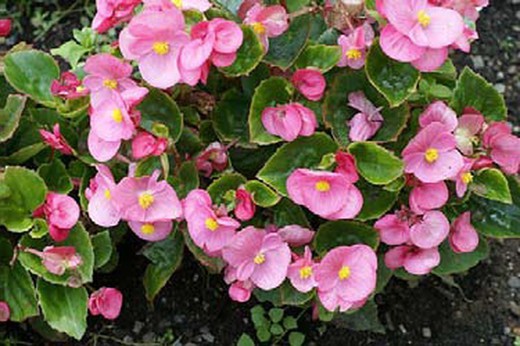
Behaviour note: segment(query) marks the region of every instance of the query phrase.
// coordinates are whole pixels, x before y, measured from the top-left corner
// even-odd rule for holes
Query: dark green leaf
[[[441,257],[441,261],[439,265],[433,269],[432,273],[439,275],[447,275],[464,272],[475,266],[482,260],[488,257],[489,250],[486,238],[480,237],[479,245],[475,251],[468,253],[456,253],[452,251],[448,241],[443,242],[439,248]]]
[[[280,308],[271,308],[268,313],[268,314],[270,318],[273,323],[279,323],[282,319],[284,314],[284,310]]]
[[[349,145],[348,150],[356,158],[356,166],[360,174],[370,183],[377,185],[384,185],[389,183],[400,177],[403,173],[404,166],[403,162],[392,153],[384,148],[372,142],[356,142]]]
[[[342,52],[340,47],[335,45],[331,46],[320,44],[315,45],[311,45],[307,46],[297,59],[295,63],[295,67],[299,69],[304,68],[312,67],[317,68],[324,73],[328,71],[334,67],[338,63],[341,58],[341,54]]]
[[[246,182],[245,186],[246,190],[251,193],[252,197],[254,203],[259,206],[264,208],[268,208],[274,206],[280,201],[281,197],[273,190],[269,187],[259,181],[254,180]]]
[[[318,254],[323,255],[329,250],[339,246],[347,246],[357,244],[365,244],[375,249],[379,246],[379,236],[377,231],[372,227],[366,224],[352,221],[339,220],[341,221],[333,221],[324,223],[320,226],[316,235],[314,238],[314,249]]]
[[[39,315],[38,304],[36,298],[36,294],[32,279],[25,269],[17,262],[15,262],[14,266],[0,265],[0,301],[5,301],[9,306],[11,313],[10,320],[16,322],[20,322],[30,317]]]
[[[231,89],[223,95],[221,99],[218,103],[212,115],[214,129],[222,140],[230,142],[237,139],[240,144],[247,144],[249,141],[249,130],[247,124],[250,102],[248,98],[234,89]]]
[[[310,228],[310,224],[306,217],[305,213],[301,207],[293,203],[290,199],[286,198],[282,198],[280,202],[271,209],[274,211],[274,222],[277,226],[281,227],[289,225],[299,225],[305,227]]]
[[[246,183],[246,179],[242,175],[235,173],[228,173],[223,175],[218,179],[214,181],[208,186],[207,191],[211,197],[214,204],[218,204],[222,202],[225,194],[230,190],[235,190],[242,185]]]
[[[363,196],[363,208],[357,216],[356,219],[363,221],[377,219],[383,215],[391,209],[397,200],[400,191],[389,191],[378,186],[372,185],[361,179],[356,185],[358,186]]]
[[[266,291],[259,289],[254,290],[255,297],[261,302],[269,301],[276,306],[283,306],[287,305],[294,306],[301,306],[309,301],[314,297],[312,291],[307,293],[302,293],[298,291],[286,280],[281,286],[272,290]]]
[[[0,109],[0,143],[4,142],[12,137],[17,128],[19,124],[20,118],[25,107],[26,100],[27,100],[26,96],[18,95],[9,95],[7,98],[4,109]]]
[[[227,77],[236,77],[249,74],[260,62],[265,54],[263,46],[252,28],[246,25],[242,25],[243,37],[243,44],[237,52],[237,57],[232,65],[220,69]]]
[[[154,127],[161,125],[165,125],[169,131],[169,137],[173,142],[177,142],[181,135],[183,128],[183,116],[178,106],[167,94],[157,89],[151,89],[147,96],[138,107],[141,112],[142,117],[140,126],[150,132],[154,133]]]
[[[383,334],[385,333],[385,329],[379,320],[377,310],[377,305],[373,300],[369,300],[363,307],[356,311],[352,313],[345,313],[337,314],[333,320],[334,324],[340,327],[345,328],[356,331],[370,331]]]
[[[300,346],[304,344],[305,340],[305,336],[303,333],[299,332],[291,332],[289,335],[289,345],[292,346]]]
[[[500,170],[493,168],[485,169],[480,171],[475,175],[473,183],[470,186],[471,191],[477,195],[492,200],[508,204],[512,204],[512,198],[507,179]]]
[[[96,269],[100,268],[108,263],[112,255],[113,250],[113,246],[109,231],[105,229],[105,231],[98,233],[91,238],[94,254],[94,260],[95,258],[94,267]]]
[[[73,189],[73,185],[66,168],[64,164],[58,159],[56,158],[49,163],[40,165],[38,170],[38,174],[42,177],[46,184],[49,190],[55,192],[63,194],[67,194]]]
[[[247,334],[243,333],[239,339],[237,343],[237,346],[255,346],[255,344],[252,338]]]

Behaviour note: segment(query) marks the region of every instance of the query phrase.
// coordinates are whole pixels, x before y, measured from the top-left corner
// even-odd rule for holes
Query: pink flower
[[[230,298],[235,301],[242,303],[246,302],[250,299],[254,286],[250,280],[245,281],[236,281],[231,284],[228,291]]]
[[[214,170],[218,171],[222,171],[226,169],[228,165],[228,155],[227,150],[228,148],[219,142],[213,142],[202,152],[196,157],[195,163],[198,171],[202,172],[205,177],[210,177],[213,171]]]
[[[479,243],[479,237],[477,232],[471,224],[471,212],[468,211],[462,214],[453,221],[452,225],[452,229],[449,236],[449,241],[452,248],[454,252],[459,253],[465,253],[474,251],[477,247]]]
[[[288,21],[289,19],[288,15],[284,7],[279,5],[268,6],[266,7],[258,3],[257,3],[250,7],[246,14],[243,22],[246,24],[251,25],[253,29],[260,39],[264,46],[265,50],[268,50],[269,43],[268,38],[276,37],[281,35],[288,29],[289,25]]]
[[[74,73],[68,71],[62,73],[59,80],[53,80],[51,84],[51,91],[52,95],[60,97],[64,99],[77,99],[89,95],[89,90],[82,85],[82,83]]]
[[[520,166],[520,139],[512,134],[511,126],[504,122],[494,122],[484,131],[482,142],[484,147],[489,150],[491,159],[507,174],[515,174],[519,172]]]
[[[289,225],[279,229],[275,231],[281,237],[283,241],[287,243],[293,247],[299,247],[310,243],[316,233],[313,231],[298,225]]]
[[[386,253],[384,258],[386,266],[391,269],[396,269],[402,267],[408,272],[415,275],[423,275],[427,274],[440,263],[440,255],[437,248],[423,249],[407,245],[398,246],[391,249]]]
[[[350,93],[348,96],[349,102],[349,106],[359,111],[359,113],[355,114],[351,120],[347,122],[350,127],[349,138],[353,141],[365,141],[374,136],[382,125],[384,120],[380,112],[382,108],[376,108],[366,97],[362,91]]]
[[[392,245],[398,245],[403,244],[409,242],[410,238],[410,229],[408,220],[404,216],[402,212],[397,212],[394,214],[388,214],[383,217],[374,223],[374,227],[379,233],[381,241],[385,244]]]
[[[242,281],[250,280],[255,285],[264,290],[270,290],[275,288],[282,284],[286,277],[289,264],[291,260],[291,253],[289,247],[277,233],[268,233],[264,230],[258,229],[250,226],[235,234],[228,245],[221,251],[224,259],[228,264],[236,269],[236,274],[237,280]]]
[[[478,19],[479,15],[478,10],[489,5],[489,0],[429,0],[430,3],[434,5],[441,6],[453,9],[460,13],[461,15],[470,20],[475,21]]]
[[[66,139],[61,135],[59,122],[53,126],[53,132],[45,131],[47,130],[40,129],[39,132],[44,142],[52,148],[59,151],[65,155],[73,155],[74,152],[72,148],[68,143]]]
[[[307,169],[296,169],[289,177],[287,181],[287,190],[290,198],[297,204],[306,206],[312,212],[326,219],[333,220],[354,218],[361,210],[363,203],[363,198],[360,192],[349,180],[345,175],[338,173],[319,171],[314,171]]]
[[[420,248],[425,249],[433,248],[438,246],[445,240],[449,233],[450,225],[448,220],[441,211],[427,211],[422,217],[422,218],[413,224],[410,228],[410,239],[411,243]]]
[[[236,206],[234,211],[235,215],[239,220],[243,221],[247,221],[251,219],[255,215],[256,206],[253,201],[252,196],[245,188],[241,187],[236,190]]]
[[[44,216],[49,226],[49,232],[52,239],[57,242],[61,242],[67,238],[71,229],[75,226],[79,219],[80,209],[76,201],[69,196],[52,192],[49,192],[46,197],[45,203],[33,212],[35,217],[39,217]]]
[[[298,91],[306,98],[311,101],[319,101],[323,96],[326,86],[326,81],[324,77],[320,71],[315,69],[309,68],[297,70],[293,75],[291,81]]]
[[[179,69],[179,56],[182,47],[189,42],[189,36],[184,32],[185,26],[184,18],[181,11],[177,9],[172,9],[167,12],[151,11],[145,11],[133,18],[128,26],[121,33],[119,39],[119,43],[122,54],[126,59],[133,60],[137,60],[141,74],[144,80],[155,87],[164,89],[172,86],[178,83],[181,79],[181,75]]]
[[[75,247],[69,246],[56,247],[52,246],[48,246],[43,249],[43,252],[28,248],[24,250],[27,252],[33,254],[41,258],[43,266],[51,273],[60,276],[64,274],[66,270],[76,270],[82,263],[82,258],[76,251]]]
[[[457,142],[457,148],[465,155],[473,155],[473,146],[478,140],[477,136],[481,131],[483,127],[484,123],[484,117],[477,111],[470,108],[464,109],[464,113],[458,120],[458,126],[455,130],[454,134]]]
[[[88,304],[89,310],[92,315],[96,316],[101,314],[105,319],[114,320],[119,316],[122,306],[123,300],[123,296],[121,292],[114,288],[103,287],[91,294]]]
[[[410,142],[402,152],[405,165],[405,172],[414,174],[421,181],[427,183],[434,183],[451,178],[463,167],[463,160],[462,156],[456,149],[456,138],[448,131],[444,125],[437,123],[432,123],[420,131]]]
[[[132,156],[136,159],[141,159],[150,156],[160,156],[166,149],[168,145],[168,138],[157,137],[145,131],[140,131],[133,137],[132,142]]]
[[[195,244],[201,248],[210,255],[220,255],[220,252],[231,240],[240,226],[240,223],[226,215],[218,215],[213,209],[211,198],[207,192],[201,189],[197,189],[190,192],[184,201],[184,212],[188,227],[189,233]]]
[[[305,248],[303,257],[299,257],[295,255],[296,258],[294,262],[289,265],[287,276],[293,286],[300,292],[306,293],[310,291],[317,286],[314,276],[314,272],[317,268],[317,264],[312,260],[312,253],[309,247],[307,245]]]
[[[464,165],[454,178],[452,178],[456,183],[456,193],[459,198],[462,198],[465,194],[467,190],[468,186],[473,180],[473,176],[471,172],[472,167],[475,161],[472,159],[464,158]]]
[[[12,26],[12,20],[8,18],[4,18],[0,19],[0,37],[8,37],[10,34]]]
[[[120,181],[113,191],[112,197],[115,204],[119,206],[122,219],[129,221],[135,221],[145,223],[153,223],[159,221],[166,221],[180,218],[182,215],[182,207],[175,191],[166,181],[157,181],[159,175],[159,171],[155,171],[152,176],[148,176],[136,178],[132,177],[125,177]]]
[[[133,221],[129,221],[128,225],[133,232],[141,239],[148,241],[155,242],[163,240],[167,238],[172,231],[173,224],[171,220],[166,221],[144,222]]]
[[[275,107],[268,107],[263,110],[262,115],[262,124],[270,134],[278,136],[287,141],[293,141],[299,136],[309,136],[313,135],[318,125],[314,112],[308,108],[298,103],[292,103]]]
[[[118,207],[113,200],[113,193],[116,186],[113,176],[108,167],[100,164],[95,166],[98,172],[94,178],[90,182],[90,187],[86,189],[85,194],[89,200],[88,211],[90,219],[96,224],[103,227],[111,227],[117,225],[122,217]]]
[[[418,215],[422,215],[427,211],[442,208],[448,200],[449,196],[448,188],[444,180],[436,183],[418,183],[412,190],[409,197],[409,204],[412,211]]]
[[[359,302],[366,300],[376,287],[376,282],[377,258],[375,252],[369,246],[358,244],[359,245],[337,247],[328,252],[317,267],[315,271],[315,279],[317,283],[318,293],[318,297],[325,308],[330,311],[335,311],[338,307],[341,312],[345,311],[351,308]]]
[[[419,123],[422,129],[433,123],[439,123],[445,126],[447,131],[451,132],[455,130],[458,125],[457,114],[442,101],[437,101],[430,104],[427,108],[419,117]]]
[[[0,301],[0,322],[7,322],[10,318],[10,314],[11,314],[9,306],[6,301]],[[0,25],[0,29],[1,31],[1,27]],[[0,30],[0,34],[2,33]],[[0,24],[1,26],[1,22]]]
[[[167,11],[172,9],[191,10],[197,10],[201,12],[205,12],[211,7],[211,3],[206,0],[144,0],[145,10],[162,11]]]
[[[131,138],[135,129],[135,125],[131,117],[126,104],[121,98],[117,97],[118,98],[108,98],[102,101],[93,111],[90,118],[91,129],[100,139],[107,141],[114,141],[127,140]]]
[[[96,5],[97,11],[91,27],[99,33],[104,33],[119,23],[130,19],[133,13],[135,7],[141,3],[141,0],[96,0]]]
[[[341,48],[342,52],[341,59],[336,66],[343,67],[347,66],[353,69],[360,69],[364,66],[366,57],[366,49],[372,44],[372,40],[374,36],[374,33],[369,23],[358,27],[347,36],[341,35],[338,39],[338,44]]]
[[[355,157],[348,152],[338,151],[335,156],[336,165],[335,172],[342,174],[347,177],[347,179],[352,183],[359,181],[359,177],[356,166]]]

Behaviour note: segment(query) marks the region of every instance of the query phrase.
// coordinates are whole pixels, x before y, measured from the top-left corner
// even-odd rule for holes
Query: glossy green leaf
[[[250,100],[242,94],[234,89],[232,89],[225,93],[217,104],[212,116],[214,128],[221,140],[229,142],[236,140],[242,144],[247,144],[249,141],[249,131],[247,123],[250,104]]]
[[[378,256],[378,260],[377,277],[375,293],[379,293],[383,291],[393,275],[393,271],[387,267],[385,263],[384,262],[384,254],[379,254]]]
[[[341,54],[342,52],[340,47],[336,45],[330,45],[317,44],[307,46],[300,55],[294,64],[296,68],[300,69],[304,68],[313,67],[319,69],[323,73],[327,72],[334,67],[338,63],[341,58]]]
[[[11,313],[10,320],[14,322],[20,322],[25,320],[30,317],[39,315],[38,304],[36,298],[36,294],[32,279],[25,269],[16,261],[14,266],[0,265],[0,301],[5,301],[9,306]]]
[[[365,244],[375,249],[379,246],[379,236],[377,231],[372,227],[366,224],[358,222],[341,220],[326,222],[320,226],[314,240],[314,249],[318,254],[323,255],[329,250],[338,246],[342,246],[358,244]]]
[[[381,146],[371,142],[356,142],[349,145],[348,150],[356,158],[356,165],[359,172],[368,182],[377,185],[384,185],[389,183],[400,177],[403,173],[404,166],[403,162],[392,153]]]
[[[271,303],[275,306],[284,306],[288,305],[293,306],[301,306],[309,301],[313,298],[313,292],[303,293],[298,291],[286,280],[283,284],[273,290],[265,291],[258,288],[254,290],[254,294],[257,299],[261,302],[265,302],[267,301]]]
[[[280,202],[273,207],[272,208],[274,215],[274,223],[279,227],[290,225],[298,225],[309,228],[311,227],[302,208],[298,205],[294,204],[290,199],[286,198],[282,198]]]
[[[255,346],[255,344],[252,338],[247,334],[243,333],[240,337],[237,343],[237,346]]]
[[[94,268],[96,269],[100,268],[109,262],[112,255],[113,250],[113,246],[109,231],[105,230],[92,236],[91,240],[93,248],[94,256]]]
[[[305,340],[305,334],[304,334],[300,332],[291,332],[288,337],[289,343],[290,346],[300,346],[304,344]]]
[[[19,124],[20,118],[25,107],[26,100],[27,100],[26,96],[18,95],[8,95],[4,108],[0,110],[0,143],[4,142],[12,137],[17,128]]]
[[[492,200],[508,204],[512,204],[512,198],[507,179],[500,170],[493,168],[488,168],[480,171],[475,175],[473,183],[470,186],[471,191],[477,195]]]
[[[246,183],[246,179],[241,174],[233,173],[226,173],[216,180],[214,181],[208,186],[207,191],[211,197],[214,204],[218,204],[222,202],[225,194],[231,190],[236,190],[240,186]]]
[[[42,238],[48,234],[49,232],[49,226],[45,220],[40,218],[35,218],[37,219],[34,219],[33,227],[29,234],[32,238],[38,239]]]
[[[439,265],[433,269],[432,273],[439,275],[447,275],[464,272],[477,265],[479,262],[488,257],[489,253],[489,249],[487,241],[485,238],[481,237],[477,248],[473,252],[467,253],[455,253],[451,248],[448,241],[443,242],[439,248],[441,257],[441,261]]]
[[[193,161],[187,161],[182,163],[177,176],[172,178],[168,180],[172,184],[180,199],[185,198],[189,192],[199,187],[199,178],[198,171]]]
[[[83,46],[72,40],[66,42],[59,47],[51,50],[51,54],[55,56],[59,56],[63,58],[67,62],[71,65],[72,69],[76,68],[81,58],[91,50],[83,47]]]
[[[226,265],[222,258],[218,257],[212,257],[208,256],[205,252],[194,243],[189,234],[188,230],[183,230],[185,244],[194,257],[203,265],[205,266],[210,273],[214,274],[218,274],[223,270]]]
[[[261,182],[254,180],[248,181],[245,185],[246,190],[251,193],[252,197],[254,203],[259,206],[264,208],[268,208],[273,206],[277,204],[280,200],[281,196],[276,193],[276,192],[266,185]]]
[[[227,77],[235,77],[247,75],[260,63],[265,53],[263,46],[253,29],[247,25],[242,25],[243,37],[243,42],[237,53],[237,57],[232,65],[220,69]]]
[[[42,143],[37,143],[24,147],[18,150],[7,156],[0,157],[0,165],[19,165],[24,163],[39,153],[46,148],[46,145]]]
[[[287,196],[286,181],[290,174],[297,168],[308,168],[317,167],[321,161],[324,155],[335,152],[338,148],[336,143],[327,135],[323,133],[317,133],[309,137],[300,137],[294,141],[283,145],[276,152],[266,163],[264,167],[258,172],[257,177],[264,182],[271,186],[283,196]]]
[[[372,185],[361,179],[356,185],[360,190],[363,196],[363,205],[362,209],[355,219],[362,221],[377,219],[383,215],[391,209],[397,200],[400,191],[388,191],[379,186]]]
[[[38,169],[38,174],[42,177],[46,184],[49,190],[55,192],[63,194],[67,194],[73,189],[73,185],[71,179],[65,166],[60,159],[54,158],[50,163],[42,164]]]
[[[183,116],[174,100],[165,93],[157,89],[151,89],[150,91],[138,108],[141,112],[142,117],[140,126],[150,132],[154,133],[154,127],[161,125],[165,125],[169,131],[169,137],[173,142],[177,142],[181,135],[183,128]]]
[[[376,302],[370,300],[362,307],[354,312],[336,314],[332,322],[334,324],[339,327],[357,331],[369,331],[384,334],[386,330],[379,320]]]

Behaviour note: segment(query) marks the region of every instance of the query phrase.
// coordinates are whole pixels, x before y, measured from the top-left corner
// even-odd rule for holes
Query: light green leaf
[[[359,172],[369,183],[376,185],[384,185],[389,183],[401,176],[403,173],[404,166],[403,162],[392,153],[384,148],[372,142],[356,142],[349,145],[348,150],[356,158],[356,165]]]
[[[0,265],[0,301],[5,301],[9,306],[11,313],[10,320],[14,322],[21,322],[30,317],[37,316],[39,312],[35,289],[31,277],[23,267],[16,261],[14,266]]]
[[[4,142],[12,137],[17,128],[19,124],[20,118],[24,109],[27,98],[26,96],[18,95],[8,95],[4,108],[0,110],[0,143]]]
[[[331,45],[331,46],[320,44],[310,45],[305,48],[298,58],[295,63],[295,67],[298,69],[313,67],[319,69],[323,73],[327,72],[334,67],[338,63],[341,58],[341,54],[342,52],[340,47],[336,45]]]
[[[471,191],[477,195],[492,200],[507,204],[512,204],[512,198],[507,179],[500,170],[493,168],[488,168],[480,171],[475,175],[473,183],[470,186]]]
[[[273,206],[277,204],[280,200],[282,196],[279,195],[272,189],[259,181],[254,180],[246,182],[245,186],[246,190],[251,193],[252,197],[254,203],[259,206],[264,208],[268,208]]]

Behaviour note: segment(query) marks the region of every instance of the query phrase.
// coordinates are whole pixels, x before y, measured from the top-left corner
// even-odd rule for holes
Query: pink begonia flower
[[[116,184],[112,174],[106,165],[95,165],[98,172],[94,178],[90,182],[89,186],[85,191],[85,195],[89,201],[88,210],[89,218],[96,224],[103,227],[111,227],[117,225],[122,217],[118,207],[113,200],[113,194]]]
[[[350,128],[349,137],[351,141],[365,141],[374,136],[382,125],[384,120],[380,112],[382,107],[376,108],[366,97],[362,91],[349,93],[348,98],[349,102],[348,105],[360,112],[356,114],[347,123]]]
[[[156,137],[150,133],[145,131],[140,131],[133,137],[131,146],[132,148],[132,156],[137,160],[151,156],[160,156],[166,149],[168,145],[168,138]]]
[[[287,276],[294,288],[300,292],[305,293],[310,291],[317,286],[314,276],[314,271],[316,270],[317,266],[312,258],[312,253],[309,247],[305,246],[304,254],[301,258],[296,255],[295,261],[289,265]]]
[[[432,123],[420,131],[410,142],[402,152],[406,173],[412,173],[421,181],[427,183],[434,183],[451,178],[463,167],[463,157],[456,149],[456,139],[448,130],[447,132],[445,125],[438,123]]]
[[[520,168],[520,138],[513,135],[511,127],[506,122],[493,122],[484,132],[482,142],[484,147],[489,150],[491,159],[507,174],[515,174],[519,172]]]
[[[234,212],[235,216],[242,221],[247,221],[251,219],[254,215],[256,210],[256,206],[253,200],[251,193],[244,188],[240,186],[236,191],[236,206]]]
[[[427,72],[435,70],[442,65],[447,57],[449,46],[456,42],[463,33],[464,23],[462,16],[455,11],[450,9],[429,5],[427,0],[379,0],[377,6],[378,11],[387,18],[389,23],[382,29],[380,41],[382,50],[393,59],[404,62],[410,62],[421,71]]]
[[[68,99],[72,100],[87,96],[89,93],[88,89],[82,85],[82,83],[75,74],[69,71],[67,71],[62,73],[59,80],[53,80],[51,84],[51,91],[52,95],[68,100]]]
[[[478,32],[473,28],[466,23],[465,22],[465,27],[462,35],[456,40],[452,46],[453,48],[458,49],[466,53],[470,53],[471,49],[471,43],[479,38]]]
[[[7,37],[10,35],[12,26],[12,20],[8,18],[4,18],[0,19],[0,37]]]
[[[248,10],[243,21],[244,24],[251,25],[256,34],[258,35],[266,51],[268,50],[269,44],[268,38],[271,38],[279,36],[287,30],[289,26],[289,17],[284,7],[280,5],[276,5],[264,7],[262,4],[256,3]]]
[[[128,63],[121,60],[107,53],[101,53],[88,58],[84,67],[84,70],[87,75],[84,79],[83,83],[90,92],[91,100],[91,105],[95,108],[102,102],[108,99],[112,99],[122,93],[123,91],[137,87],[137,83],[130,78],[132,73],[132,66]]]
[[[298,103],[291,103],[275,107],[268,107],[263,110],[261,119],[266,131],[273,135],[278,136],[287,141],[293,141],[299,136],[312,136],[318,126],[316,116],[312,110]]]
[[[478,10],[489,5],[489,0],[428,0],[432,5],[441,6],[453,9],[460,13],[463,16],[473,21],[477,20],[479,16]]]
[[[422,249],[412,246],[405,245],[399,246],[390,249],[384,256],[385,265],[391,269],[396,269],[402,267],[408,272],[415,275],[424,275],[429,273],[434,268],[439,265],[441,259],[438,248]]]
[[[172,9],[191,10],[197,10],[201,12],[205,12],[212,6],[210,2],[206,0],[143,0],[145,10],[162,11],[167,11]]]
[[[288,246],[277,233],[268,233],[264,230],[249,226],[234,235],[230,242],[222,251],[222,255],[224,259],[228,264],[236,269],[236,274],[237,280],[242,281],[251,280],[252,283],[263,290],[270,290],[280,286],[286,277],[289,264],[291,260],[291,252]]]
[[[76,252],[76,248],[72,246],[64,246],[60,247],[48,246],[41,251],[29,248],[24,251],[33,254],[41,258],[43,266],[51,273],[60,276],[64,274],[67,269],[75,270],[83,263],[80,255]]]
[[[49,233],[52,239],[57,242],[63,241],[68,237],[70,230],[75,226],[79,219],[80,213],[80,209],[76,201],[69,196],[52,192],[48,192],[44,204],[36,209],[33,214],[36,217],[45,217],[46,220],[49,226]]]
[[[363,197],[360,191],[349,180],[344,174],[322,171],[314,171],[307,169],[296,169],[289,177],[287,181],[287,189],[289,197],[297,204],[303,205],[316,214],[326,219],[332,220],[345,219],[353,219],[360,211],[363,204]]]
[[[475,160],[473,159],[464,158],[464,164],[460,171],[456,175],[452,180],[454,180],[456,185],[456,193],[459,198],[462,198],[465,194],[467,190],[468,186],[473,180],[473,176],[471,172]]]
[[[421,128],[424,128],[433,123],[439,123],[445,126],[447,131],[451,132],[455,130],[458,125],[457,114],[449,107],[445,103],[441,101],[437,101],[430,104],[426,109],[419,117],[419,123]]]
[[[471,212],[468,211],[462,214],[453,221],[451,231],[449,236],[449,240],[452,250],[457,253],[465,253],[474,251],[477,247],[479,243],[479,237],[477,232],[471,224]]]
[[[276,231],[280,236],[284,242],[288,243],[291,247],[299,247],[310,243],[315,236],[315,232],[313,231],[298,225],[289,225],[281,228]]]
[[[104,33],[119,23],[129,20],[133,13],[135,7],[141,3],[141,0],[96,0],[96,7],[97,11],[92,23],[92,28],[99,33]]]
[[[185,27],[184,18],[181,11],[177,9],[172,9],[167,12],[151,11],[144,11],[132,19],[127,27],[121,31],[119,38],[119,43],[122,54],[126,59],[133,60],[137,60],[141,74],[144,80],[155,87],[164,89],[172,86],[178,83],[181,79],[181,75],[179,69],[179,56],[182,47],[189,42],[189,35],[184,31]]]
[[[347,152],[342,151],[338,151],[335,155],[336,167],[334,171],[343,175],[350,181],[348,182],[354,183],[359,180],[359,175],[357,171],[356,164],[354,156]]]
[[[165,239],[169,236],[172,231],[173,224],[171,220],[166,221],[144,222],[133,221],[129,221],[128,224],[131,230],[141,239],[152,242],[156,242],[161,241]]]
[[[342,312],[352,308],[359,302],[367,299],[369,295],[373,292],[376,286],[377,257],[373,249],[366,245],[359,244],[351,246],[340,246],[329,251],[324,257],[316,268],[314,276],[317,283],[318,293],[318,297],[325,308],[330,311],[334,311],[338,308]]]
[[[455,130],[454,134],[457,142],[457,147],[463,154],[468,156],[473,154],[473,145],[479,141],[477,136],[481,131],[485,122],[484,117],[478,111],[471,109],[465,109],[463,114],[458,120],[458,126]]]
[[[449,221],[443,213],[439,211],[427,211],[420,220],[413,224],[410,228],[410,241],[416,246],[423,249],[427,249],[436,247],[442,243],[445,240],[449,233],[450,227]]]
[[[116,319],[119,315],[121,311],[123,300],[123,296],[121,292],[114,288],[103,287],[93,293],[92,293],[89,299],[88,306],[90,313],[95,316],[100,314],[106,319],[112,320]]]
[[[228,293],[231,299],[238,302],[243,303],[249,301],[252,292],[254,288],[254,286],[250,280],[245,281],[236,281],[231,284],[229,288]]]
[[[304,69],[298,69],[293,75],[291,79],[292,83],[299,92],[306,98],[311,101],[319,101],[323,96],[324,92],[326,88],[326,81],[322,73],[318,70],[311,68]]]
[[[122,219],[129,221],[135,221],[145,223],[152,223],[158,221],[164,221],[176,219],[182,217],[182,207],[175,191],[165,180],[161,181],[157,181],[160,173],[157,169],[151,176],[146,176],[137,178],[133,177],[126,177],[121,180],[114,189],[112,195],[115,204],[118,205]]]
[[[211,256],[215,256],[220,255],[220,252],[231,240],[240,226],[240,223],[227,215],[218,215],[213,209],[213,204],[210,196],[205,190],[199,189],[191,191],[183,202],[184,210],[184,216],[187,222],[188,230],[193,242]]]
[[[347,36],[341,35],[338,39],[338,44],[341,48],[342,51],[340,60],[336,66],[343,67],[347,66],[353,69],[361,69],[365,64],[367,48],[371,46],[374,35],[373,30],[369,24],[365,24],[358,27]]]
[[[419,183],[411,190],[409,197],[409,204],[412,211],[417,214],[421,215],[430,210],[439,209],[443,207],[447,202],[449,198],[449,193],[447,185],[444,181],[442,181],[435,183]]]
[[[74,151],[65,138],[61,135],[59,122],[53,126],[53,131],[51,132],[42,129],[38,130],[44,142],[52,148],[59,151],[65,155],[73,155]]]
[[[404,217],[401,212],[397,212],[393,214],[388,214],[384,216],[380,219],[374,224],[374,228],[379,232],[380,238],[382,243],[389,245],[400,245],[409,242],[410,238],[410,229],[408,220]]]
[[[95,132],[91,130],[89,133],[87,140],[87,143],[90,154],[99,162],[106,162],[113,158],[117,153],[121,145],[121,140],[109,141],[104,140],[98,136],[97,136]]]
[[[4,301],[0,301],[0,322],[7,322],[10,318],[11,313],[9,305]]]
[[[213,171],[214,170],[219,172],[223,171],[227,168],[228,164],[228,154],[227,152],[228,148],[220,142],[213,142],[196,157],[195,161],[196,167],[198,171],[202,172],[205,177],[210,177]]]

